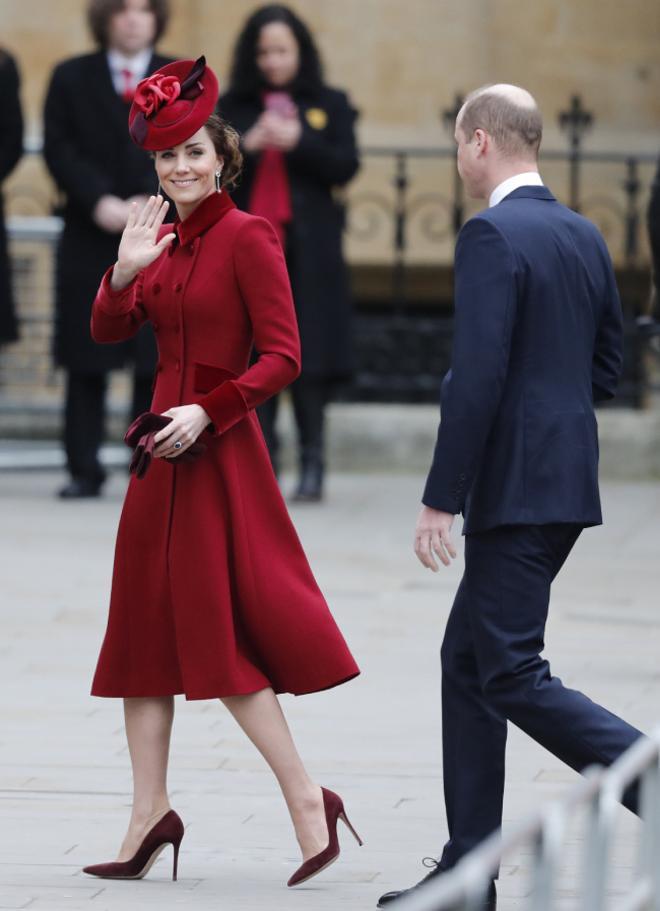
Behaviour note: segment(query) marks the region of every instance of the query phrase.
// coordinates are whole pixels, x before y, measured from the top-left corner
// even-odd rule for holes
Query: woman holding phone
[[[354,130],[356,112],[345,93],[328,86],[323,79],[320,57],[309,29],[288,7],[279,4],[262,7],[249,17],[237,41],[228,92],[220,98],[220,114],[240,132],[245,161],[243,176],[232,197],[240,208],[270,220],[284,249],[291,282],[301,338],[302,371],[291,387],[299,444],[299,479],[293,498],[298,501],[319,501],[323,495],[325,408],[336,382],[349,378],[351,371],[351,308],[347,272],[342,253],[344,210],[337,192],[357,173],[359,162]],[[273,396],[259,408],[259,416],[274,466],[279,467],[279,443],[276,427],[278,397]]]

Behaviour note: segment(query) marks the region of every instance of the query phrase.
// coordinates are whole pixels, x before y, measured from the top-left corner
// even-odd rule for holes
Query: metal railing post
[[[593,124],[593,115],[583,107],[581,95],[573,95],[568,109],[559,113],[558,120],[560,128],[568,133],[569,141],[569,206],[578,213],[580,209],[580,175],[581,147],[583,136]]]
[[[551,911],[553,896],[554,883],[566,825],[566,812],[561,806],[549,808],[543,822],[543,828],[535,840],[534,851],[534,864],[532,878],[532,884],[533,906],[536,911]]]
[[[395,159],[396,167],[394,182],[396,195],[395,200],[394,246],[393,255],[393,283],[392,288],[395,310],[398,316],[403,315],[405,308],[405,259],[407,238],[406,233],[406,199],[409,181],[407,163],[407,156],[405,152],[398,152]]]
[[[633,265],[636,259],[638,250],[639,217],[637,201],[641,186],[638,174],[638,161],[631,156],[626,163],[627,176],[622,184],[627,196],[627,202],[625,220],[625,237],[624,250],[625,264],[629,267]]]
[[[452,213],[452,226],[454,237],[458,236],[464,220],[464,188],[463,183],[458,172],[457,161],[457,156],[455,153],[454,158],[453,196]],[[446,129],[454,136],[455,125],[457,117],[464,103],[464,99],[462,93],[456,93],[453,107],[445,109],[442,113],[442,121]]]
[[[660,730],[652,738],[657,746],[657,753],[654,761],[649,765],[644,773],[640,788],[640,807],[641,815],[646,831],[642,843],[639,858],[639,872],[641,877],[648,878],[651,889],[652,911],[660,911]]]
[[[605,911],[606,874],[611,835],[619,804],[616,785],[610,781],[592,799],[590,809],[590,818],[587,833],[587,842],[584,860],[584,891],[582,911]]]

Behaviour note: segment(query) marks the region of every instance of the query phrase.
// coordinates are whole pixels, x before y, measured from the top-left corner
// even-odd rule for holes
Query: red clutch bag
[[[155,446],[155,434],[165,427],[171,422],[172,418],[167,416],[151,412],[145,412],[137,417],[129,427],[124,438],[125,443],[134,450],[129,465],[129,472],[136,475],[137,479],[143,479],[150,466]],[[172,457],[166,457],[166,462],[191,461],[198,457],[205,452],[207,446],[197,441],[180,455]]]

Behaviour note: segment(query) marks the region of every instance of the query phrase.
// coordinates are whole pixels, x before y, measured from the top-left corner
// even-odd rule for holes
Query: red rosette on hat
[[[205,57],[201,56],[196,60],[178,60],[161,68],[150,76],[138,83],[129,114],[129,133],[135,143],[146,150],[153,151],[170,148],[183,142],[199,130],[215,110],[219,94],[218,80],[212,69],[206,65]]]

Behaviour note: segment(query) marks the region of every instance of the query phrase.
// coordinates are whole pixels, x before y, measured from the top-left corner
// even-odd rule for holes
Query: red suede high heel
[[[180,844],[184,834],[184,825],[177,813],[173,810],[169,810],[147,833],[135,854],[130,860],[123,862],[112,862],[84,867],[83,872],[97,877],[117,879],[138,879],[144,877],[166,845],[173,844],[173,881],[177,880],[178,857]]]
[[[329,866],[339,857],[340,851],[339,841],[337,833],[337,820],[341,819],[353,835],[360,846],[364,844],[346,816],[342,799],[335,793],[322,787],[325,814],[329,836],[329,844],[323,851],[304,862],[288,881],[287,885],[291,887],[302,883],[324,870]]]

